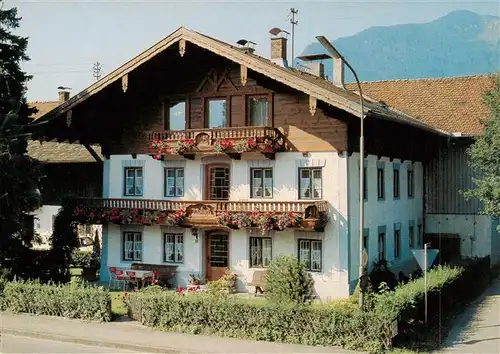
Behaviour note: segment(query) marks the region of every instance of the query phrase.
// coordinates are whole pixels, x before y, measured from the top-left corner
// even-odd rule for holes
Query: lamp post
[[[316,38],[334,59],[340,59],[349,69],[354,75],[357,85],[359,93],[361,110],[360,113],[360,135],[359,146],[360,150],[359,154],[359,205],[359,274],[360,290],[359,307],[363,310],[364,308],[364,300],[366,280],[365,271],[366,264],[367,259],[364,255],[363,235],[364,225],[364,115],[364,101],[362,93],[361,85],[356,72],[352,66],[349,63],[331,43],[323,36],[317,36]]]

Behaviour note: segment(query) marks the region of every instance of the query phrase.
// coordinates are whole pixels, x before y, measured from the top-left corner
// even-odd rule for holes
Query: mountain
[[[448,77],[490,73],[500,70],[500,18],[493,16],[483,16],[470,11],[458,10],[431,22],[420,24],[409,24],[381,27],[372,27],[352,36],[340,38],[333,41],[334,45],[356,70],[360,81],[366,81],[436,77]],[[319,42],[308,44],[302,55],[324,53],[325,51]],[[331,60],[326,60],[325,65],[325,74],[331,78],[332,66]],[[346,81],[353,81],[353,77],[346,67]]]

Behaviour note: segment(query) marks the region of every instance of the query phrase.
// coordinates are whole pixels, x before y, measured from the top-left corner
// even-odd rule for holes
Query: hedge
[[[384,332],[373,313],[362,313],[356,308],[340,308],[321,305],[274,305],[270,303],[257,304],[230,296],[217,296],[201,292],[183,295],[171,292],[150,291],[138,291],[128,296],[129,316],[140,321],[144,325],[160,328],[164,330],[183,332],[193,334],[217,335],[244,339],[269,341],[308,345],[333,346],[377,352],[382,350],[382,337]]]
[[[73,283],[66,285],[50,283],[44,284],[37,280],[31,281],[15,280],[10,282],[6,282],[3,287],[3,292],[0,298],[0,310],[15,313],[30,313],[40,315],[62,316],[68,318],[98,321],[111,321],[111,298],[108,291],[100,287],[91,286],[80,283]]]

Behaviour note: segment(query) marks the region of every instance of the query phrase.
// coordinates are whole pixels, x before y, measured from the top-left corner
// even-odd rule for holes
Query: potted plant
[[[194,274],[190,274],[190,279],[188,281],[189,284],[192,285],[200,285],[201,281],[201,280],[198,274],[192,273]]]

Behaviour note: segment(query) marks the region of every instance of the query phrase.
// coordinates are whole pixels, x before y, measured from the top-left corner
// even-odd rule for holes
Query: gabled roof
[[[29,140],[28,143],[27,154],[32,158],[45,163],[95,163],[96,161],[85,147],[80,144],[76,144],[52,142],[41,142]],[[91,146],[94,150],[102,159],[101,148],[97,145],[93,145]]]
[[[474,136],[480,134],[484,127],[481,122],[486,120],[491,116],[488,107],[483,104],[482,97],[484,93],[492,89],[495,84],[494,75],[478,75],[473,76],[442,78],[378,81],[361,83],[363,92],[375,99],[382,101],[389,106],[421,120],[434,128],[458,135],[459,132],[464,136]],[[356,84],[348,84],[347,88],[355,88]]]
[[[296,70],[276,65],[267,59],[251,53],[244,52],[229,44],[191,30],[181,27],[171,34],[156,44],[118,68],[89,87],[53,109],[44,116],[42,120],[49,120],[64,113],[119,79],[150,59],[181,40],[192,43],[241,65],[245,65],[249,69],[264,75],[272,79],[341,109],[357,116],[361,115],[361,107],[359,101],[359,95],[355,92],[338,87],[327,80]],[[433,132],[442,133],[421,121],[396,110],[388,109],[377,102],[366,97],[364,114],[371,113],[378,117],[416,126]]]
[[[31,108],[35,108],[39,111],[32,116],[32,117],[35,121],[36,120],[43,116],[48,112],[55,108],[59,103],[59,101],[36,101],[32,102],[28,102],[29,107]]]

